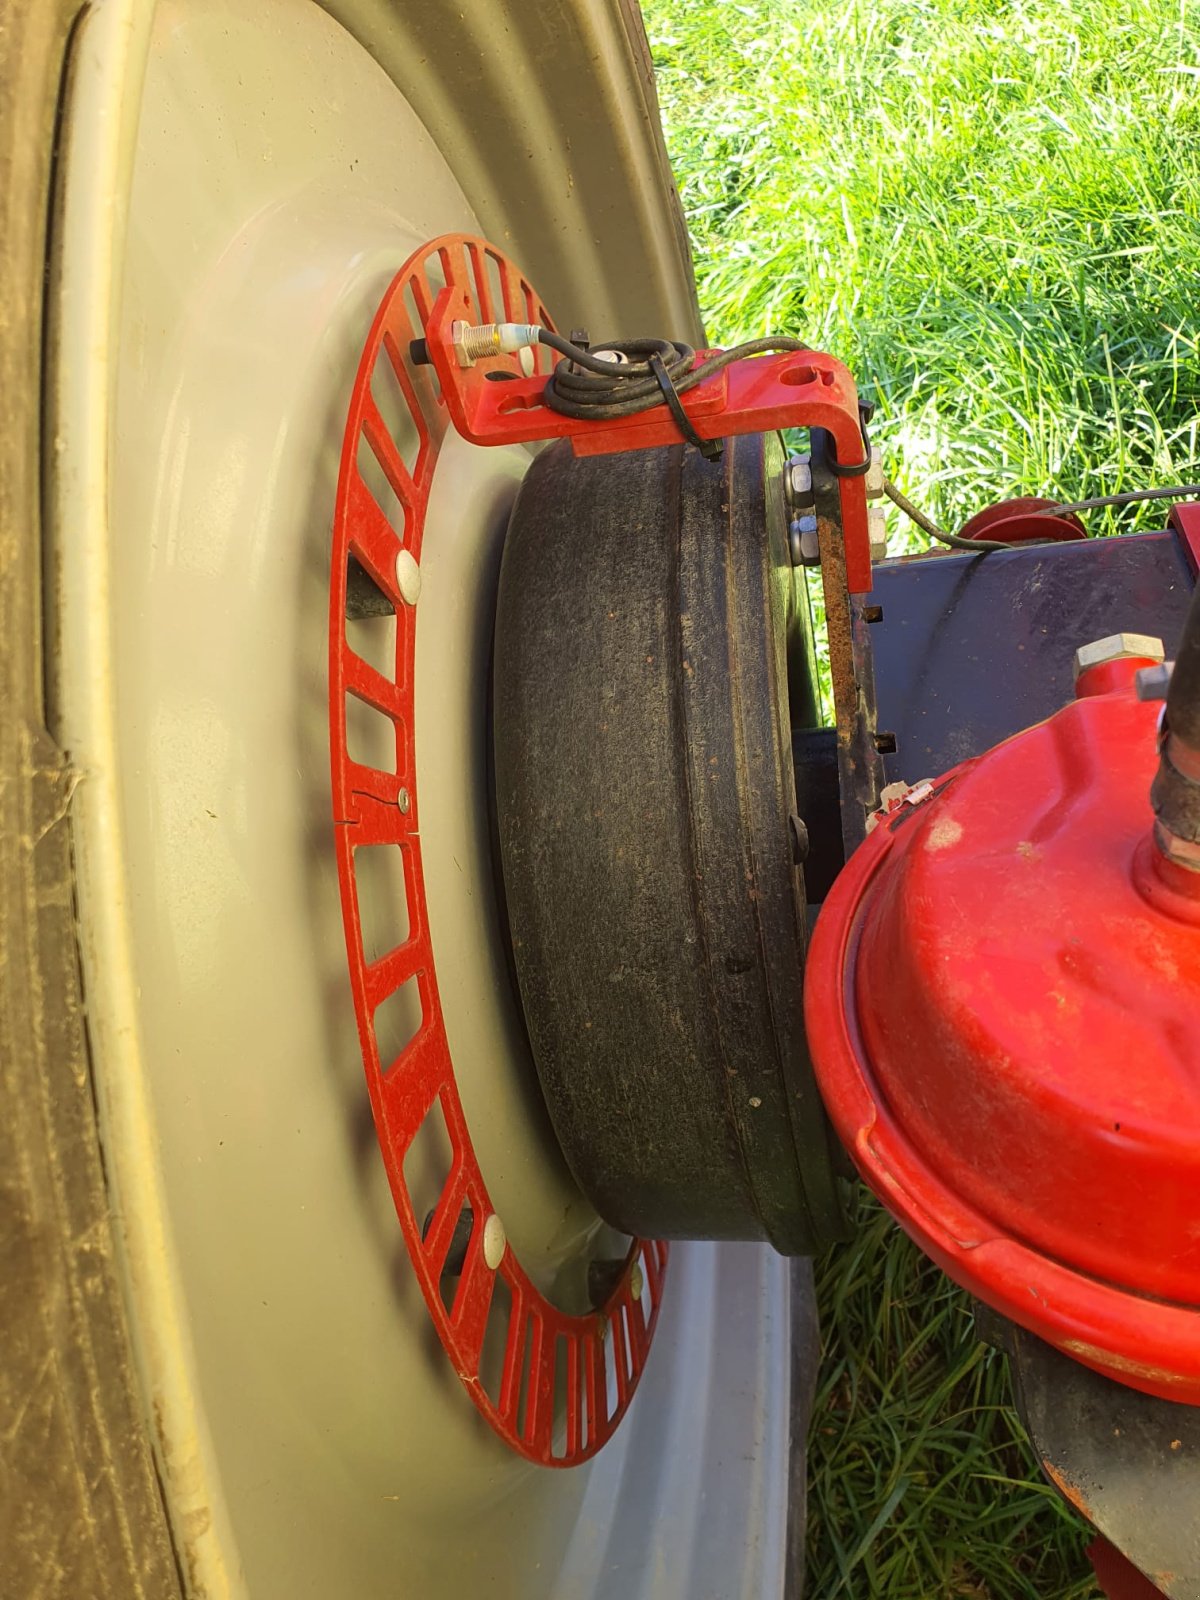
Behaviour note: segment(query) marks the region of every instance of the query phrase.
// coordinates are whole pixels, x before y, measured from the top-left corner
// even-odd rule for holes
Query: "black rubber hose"
[[[662,391],[649,359],[656,354],[663,364],[677,394],[682,395],[741,358],[772,352],[808,352],[812,348],[800,339],[781,336],[752,340],[712,355],[696,366],[694,349],[682,342],[649,339],[605,342],[586,351],[544,328],[539,335],[540,342],[562,355],[546,385],[544,397],[548,407],[568,416],[600,421],[630,416],[662,403]],[[605,360],[600,352],[612,352],[620,360]]]
[[[1195,591],[1176,654],[1167,697],[1167,724],[1173,737],[1200,755],[1200,586]]]

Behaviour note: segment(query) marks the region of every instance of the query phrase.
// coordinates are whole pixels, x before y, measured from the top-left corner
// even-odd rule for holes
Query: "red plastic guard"
[[[568,437],[577,455],[597,455],[680,443],[679,428],[664,403],[627,417],[602,422],[565,416],[544,404],[545,371],[500,384],[486,381],[486,363],[460,367],[450,342],[453,321],[480,321],[463,288],[449,282],[434,302],[426,333],[427,345],[455,427],[465,438],[480,444],[520,443]],[[681,403],[698,436],[707,439],[793,427],[826,429],[834,436],[839,461],[855,466],[864,459],[856,386],[850,372],[835,358],[818,350],[743,357],[681,396]],[[864,476],[842,477],[840,487],[847,587],[851,593],[867,593],[873,585]],[[697,353],[697,364],[712,352]]]
[[[634,1240],[620,1282],[600,1312],[575,1317],[561,1312],[539,1292],[505,1242],[498,1260],[494,1233],[484,1240],[493,1211],[462,1108],[442,1012],[422,874],[420,792],[414,743],[415,609],[404,601],[396,565],[404,552],[419,562],[437,452],[451,417],[434,370],[408,361],[409,342],[429,333],[432,304],[453,305],[473,320],[550,321],[529,283],[500,252],[480,239],[454,234],[435,240],[411,256],[388,288],[372,325],[354,384],[343,442],[334,524],[330,591],[329,680],[334,836],[351,987],[376,1132],[408,1251],[439,1338],[471,1398],[498,1434],[518,1453],[545,1466],[570,1466],[595,1454],[611,1436],[637,1388],[657,1321],[667,1260],[665,1243]],[[356,875],[356,853],[372,846],[400,852],[410,928],[403,943],[375,960],[366,955]],[[351,650],[345,629],[350,558],[361,564],[396,615],[394,671],[381,673]],[[443,1118],[452,1154],[440,1196],[429,1217],[419,1217],[405,1177],[405,1158],[424,1124]],[[353,760],[347,748],[347,699],[363,702],[390,719],[395,731],[395,770],[379,771]],[[376,1022],[381,1006],[412,985],[419,1000],[420,1023],[394,1060],[382,1058]],[[412,430],[403,441],[390,430],[371,391],[378,366],[386,363],[403,396]],[[468,1209],[472,1220],[461,1271],[446,1301],[444,1267]],[[360,462],[381,472],[399,507],[390,521],[369,487]],[[484,389],[517,390],[518,383],[486,384],[484,370],[519,371],[514,356],[481,363],[475,374]],[[499,1382],[489,1389],[483,1369],[485,1343],[504,1350]],[[498,1277],[507,1285],[510,1310],[494,1292]]]

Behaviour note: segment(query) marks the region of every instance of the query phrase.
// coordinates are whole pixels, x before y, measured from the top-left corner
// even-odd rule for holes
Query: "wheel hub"
[[[719,465],[681,447],[577,458],[565,443],[546,449],[526,477],[509,527],[498,604],[495,655],[496,810],[517,973],[541,1084],[566,1157],[584,1192],[614,1226],[681,1237],[763,1238],[787,1253],[812,1252],[842,1226],[825,1122],[808,1064],[800,1009],[806,903],[793,768],[788,655],[808,643],[807,599],[788,552],[780,447],[772,434],[732,438]]]

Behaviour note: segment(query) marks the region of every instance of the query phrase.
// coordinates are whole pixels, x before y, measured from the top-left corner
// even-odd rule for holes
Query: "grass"
[[[879,409],[873,429],[892,476],[945,527],[996,499],[1025,492],[1074,498],[1195,478],[1200,450],[1200,0],[872,0],[644,0],[668,139],[693,240],[701,301],[714,343],[773,332],[800,334],[845,359]],[[826,1359],[811,1446],[809,1588],[814,1600],[879,1596],[892,1600],[1083,1600],[1095,1592],[1082,1551],[1087,1531],[1044,1483],[1009,1403],[1004,1362],[974,1340],[967,1303],[868,1201],[857,1238],[818,1264]],[[1162,525],[1153,506],[1090,516],[1093,532]]]
[[[1083,1550],[1090,1532],[1042,1477],[1011,1405],[1004,1358],[975,1339],[969,1302],[898,1230],[878,1205],[864,1196],[856,1238],[818,1263],[818,1291],[823,1337],[823,1362],[810,1442],[809,1594],[816,1600],[886,1596],[890,1600],[1090,1600],[1097,1591]]]

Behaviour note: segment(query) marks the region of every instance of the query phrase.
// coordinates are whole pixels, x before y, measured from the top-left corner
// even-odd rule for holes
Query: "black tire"
[[[0,396],[0,763],[4,797],[0,815],[0,1334],[0,1593],[8,1600],[164,1600],[181,1594],[121,1299],[88,1060],[75,930],[68,811],[75,779],[47,731],[43,691],[40,493],[44,290],[56,123],[66,54],[79,0],[4,0],[0,5],[0,306]]]

